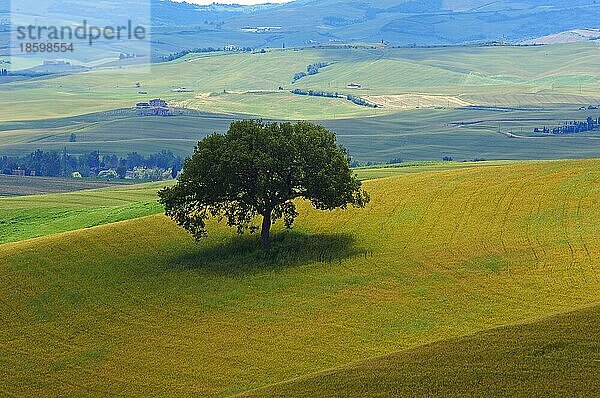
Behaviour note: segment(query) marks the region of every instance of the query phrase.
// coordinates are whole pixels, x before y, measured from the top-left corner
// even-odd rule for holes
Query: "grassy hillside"
[[[355,160],[384,163],[396,157],[405,161],[440,160],[447,155],[458,161],[477,159],[546,159],[592,157],[600,156],[600,131],[561,136],[545,137],[533,137],[533,128],[560,125],[568,120],[584,120],[589,116],[596,118],[600,115],[598,110],[578,110],[577,105],[530,110],[464,109],[414,109],[384,116],[317,121],[336,133],[340,142],[347,146]],[[119,110],[75,117],[24,122],[0,122],[0,154],[9,156],[29,154],[37,149],[60,151],[64,148],[75,155],[96,150],[124,155],[134,150],[145,155],[167,149],[183,156],[189,156],[196,142],[214,131],[225,132],[231,122],[242,116],[187,112],[184,116],[168,117],[143,117],[132,115],[133,111]],[[510,138],[499,132],[513,132],[523,138]],[[71,132],[77,134],[77,142],[69,142]]]
[[[211,225],[211,236],[198,245],[161,215],[23,242],[0,245],[0,296],[3,316],[0,321],[0,390],[9,395],[34,396],[42,394],[68,396],[124,395],[221,396],[239,393],[367,358],[394,353],[401,350],[596,302],[600,293],[599,255],[600,251],[600,163],[596,160],[518,164],[411,174],[366,182],[373,201],[366,209],[320,213],[300,204],[301,215],[293,233],[277,233],[274,251],[269,256],[257,251],[255,238],[234,238],[226,227]]]
[[[600,103],[600,81],[596,71],[600,53],[593,43],[535,47],[486,47],[394,48],[379,46],[344,49],[331,47],[266,51],[262,53],[227,53],[193,54],[169,63],[154,65],[150,74],[136,67],[118,70],[104,69],[73,75],[0,84],[0,106],[8,110],[0,116],[0,155],[21,155],[37,149],[61,150],[65,147],[73,153],[96,150],[122,154],[133,151],[151,153],[166,148],[187,156],[195,142],[211,132],[225,130],[230,121],[238,117],[259,117],[286,120],[317,120],[336,132],[357,160],[384,163],[395,157],[405,160],[439,160],[447,155],[457,160],[488,159],[550,159],[600,156],[598,132],[555,137],[532,137],[532,129],[600,116],[599,110],[578,110]],[[135,103],[160,96],[173,105],[195,110],[172,118],[142,117],[129,110]],[[295,88],[355,95],[384,105],[376,109],[358,106],[342,98],[335,99],[294,95],[290,91]],[[316,74],[292,82],[293,75],[318,62],[330,63]],[[68,142],[72,132],[78,135],[77,143]],[[347,88],[351,82],[362,84],[360,89]],[[508,138],[509,131],[527,139]],[[182,86],[194,92],[173,92]]]
[[[600,306],[595,306],[526,323],[490,330],[466,337],[439,342],[289,382],[264,388],[242,396],[270,397],[293,397],[336,396],[353,397],[382,396],[429,397],[433,396],[456,397],[473,396],[484,397],[531,396],[536,397],[559,396],[600,396],[600,355],[598,349],[600,338]]]
[[[123,70],[96,70],[75,75],[1,84],[0,90],[8,95],[0,97],[0,105],[11,110],[0,116],[1,121],[52,118],[77,115],[103,110],[133,106],[136,102],[153,97],[162,97],[177,105],[218,113],[239,113],[285,119],[326,119],[386,114],[404,108],[397,96],[405,94],[423,96],[423,105],[455,107],[459,104],[498,105],[510,106],[598,102],[600,82],[595,68],[600,58],[600,53],[594,44],[571,44],[542,47],[457,47],[426,49],[398,49],[382,47],[353,49],[317,48],[250,54],[214,53],[188,56],[170,63],[154,65],[150,74],[144,69],[133,67]],[[360,107],[345,100],[295,96],[287,91],[293,88],[333,91],[364,96],[376,96],[386,107],[379,109]],[[316,74],[292,83],[293,76],[315,62],[333,63]],[[346,85],[353,82],[362,83],[363,90],[346,89]],[[184,87],[195,91],[190,93],[174,93],[172,89]],[[419,106],[418,98],[411,97],[411,107]],[[281,86],[287,89],[282,92],[277,89]],[[149,94],[139,95],[140,90]]]
[[[133,151],[144,154],[158,153],[164,149],[168,149],[178,154],[187,156],[191,154],[196,143],[207,135],[215,131],[225,132],[232,121],[237,117],[233,115],[219,115],[202,113],[172,117],[142,117],[129,110],[121,110],[109,112],[102,112],[78,117],[0,124],[0,136],[3,140],[0,144],[0,153],[7,155],[20,155],[30,153],[38,149],[59,151],[66,147],[70,154],[79,154],[96,150],[123,155]],[[76,133],[76,142],[69,142],[70,133]]]
[[[200,101],[208,95],[212,95],[210,103],[197,109],[230,113],[236,112],[283,118],[287,115],[291,120],[301,114],[306,118],[315,118],[323,114],[318,103],[325,104],[324,100],[304,98],[277,92],[279,85],[289,83],[295,73],[305,69],[307,65],[318,61],[319,52],[274,51],[264,54],[229,54],[225,53],[194,55],[170,63],[153,65],[150,74],[143,68],[131,67],[128,71],[106,69],[61,77],[38,79],[26,82],[8,83],[0,86],[1,90],[10,93],[10,100],[4,99],[4,103],[10,104],[11,113],[2,120],[17,120],[40,119],[89,113],[93,111],[130,107],[137,102],[156,97],[162,97],[183,106]],[[343,114],[350,115],[373,114],[366,109],[341,101],[327,101],[334,109],[339,106]],[[171,90],[182,87],[193,89],[194,93],[175,93]],[[294,102],[298,109],[288,108],[281,95]],[[148,95],[138,95],[139,91],[146,91]],[[275,108],[268,106],[270,102],[276,103]],[[36,107],[36,113],[31,112],[32,107]],[[267,92],[251,93],[256,90]]]
[[[164,210],[157,202],[157,190],[167,185],[171,185],[172,181],[141,184],[99,189],[92,189],[102,186],[102,182],[66,179],[34,178],[7,176],[0,175],[0,194],[5,191],[14,193],[13,197],[0,197],[0,244],[28,239],[116,222],[159,213]],[[446,163],[425,162],[417,163],[356,169],[356,173],[362,180],[438,170],[492,166],[502,163],[489,162],[467,163]],[[47,194],[31,195],[40,190],[77,191],[63,194]],[[27,194],[32,196],[15,196]]]
[[[157,202],[156,190],[168,183],[162,182],[146,184],[125,186],[65,193],[28,196],[20,196],[0,198],[0,244],[54,234],[67,231],[93,227],[99,225],[145,216],[162,212],[162,208]],[[43,178],[37,184],[45,183]]]

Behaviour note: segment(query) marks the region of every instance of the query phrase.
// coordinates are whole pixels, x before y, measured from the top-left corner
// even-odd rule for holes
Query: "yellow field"
[[[402,94],[400,95],[392,95],[370,96],[366,97],[366,99],[385,108],[401,110],[420,108],[453,108],[469,106],[474,104],[463,100],[457,97],[438,95],[406,94]]]
[[[231,240],[232,230],[213,226],[210,237],[198,245],[161,215],[23,242],[0,245],[0,391],[7,396],[226,396],[371,357],[596,302],[600,294],[600,160],[518,163],[514,164],[416,173],[364,182],[373,199],[369,207],[323,214],[302,203],[295,233],[277,233],[274,254],[268,256],[256,250],[255,238]]]
[[[487,330],[453,339],[443,340],[430,344],[320,372],[248,392],[240,395],[246,397],[361,397],[451,397],[462,398],[466,396],[479,397],[600,397],[600,353],[598,346],[600,339],[600,304]]]

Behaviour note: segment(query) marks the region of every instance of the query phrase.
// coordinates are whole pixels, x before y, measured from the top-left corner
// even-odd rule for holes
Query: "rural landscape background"
[[[138,18],[146,5],[151,12],[151,52],[145,55],[143,46],[106,40],[71,53],[18,55],[10,38],[16,26],[37,16],[14,2],[0,2],[0,396],[600,396],[600,160],[600,4],[592,0],[549,1],[403,0],[298,0],[283,4],[205,6],[167,1],[48,1],[48,15],[62,24],[76,24],[89,17],[109,25],[114,15]],[[351,156],[350,165],[372,199],[364,209],[316,210],[305,200],[295,201],[300,216],[290,231],[281,222],[274,225],[273,246],[267,253],[259,248],[255,234],[239,236],[223,223],[210,219],[208,236],[197,242],[165,216],[156,192],[174,185],[196,143],[214,132],[225,133],[234,120],[311,121],[332,131]]]

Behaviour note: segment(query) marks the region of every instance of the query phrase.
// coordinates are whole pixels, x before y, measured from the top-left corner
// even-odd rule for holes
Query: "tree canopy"
[[[259,120],[245,120],[232,123],[226,134],[212,134],[198,143],[192,157],[188,158],[175,186],[163,189],[159,193],[160,201],[165,207],[167,215],[198,239],[206,236],[206,220],[211,217],[226,219],[229,226],[236,227],[239,234],[247,230],[254,232],[261,228],[261,246],[266,249],[271,245],[270,231],[272,224],[282,218],[286,227],[291,228],[298,214],[293,199],[304,198],[312,203],[315,208],[322,210],[331,210],[348,206],[363,207],[369,202],[369,195],[361,187],[361,183],[349,167],[350,159],[345,148],[337,144],[335,134],[321,126],[306,122],[293,123],[266,123]],[[254,222],[258,215],[263,217],[262,226],[258,227]]]

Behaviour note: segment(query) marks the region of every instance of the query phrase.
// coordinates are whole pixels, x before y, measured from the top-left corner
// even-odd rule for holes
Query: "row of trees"
[[[207,53],[224,51],[224,48],[218,48],[209,47],[205,48],[199,48],[187,49],[164,56],[159,57],[156,61],[163,62],[167,62],[175,60],[183,57],[189,54],[198,53]],[[250,47],[240,47],[237,51],[244,52],[252,52],[254,48]]]
[[[357,105],[362,106],[374,108],[378,108],[380,106],[377,104],[369,101],[364,99],[364,98],[352,95],[347,95],[346,98],[349,101]]]
[[[552,128],[548,128],[544,126],[541,130],[539,127],[534,129],[534,133],[553,134],[570,134],[590,131],[595,130],[600,128],[600,117],[596,118],[589,117],[584,121],[576,121],[568,122],[563,125]]]
[[[292,93],[297,95],[312,96],[320,97],[333,98],[343,98],[343,96],[336,92],[327,92],[323,91],[307,90],[295,89],[291,91],[293,92]]]
[[[332,64],[325,62],[319,62],[307,66],[306,71],[307,72],[301,72],[297,73],[294,75],[292,83],[294,83],[303,78],[307,76],[315,75],[319,73],[319,68],[323,68],[328,66]]]
[[[155,169],[154,175],[162,175],[165,171],[170,170],[173,177],[183,168],[183,159],[169,151],[162,151],[145,157],[136,152],[132,152],[123,157],[119,157],[115,154],[102,154],[98,151],[94,151],[77,156],[69,154],[65,148],[61,151],[47,151],[37,150],[23,157],[12,157],[4,156],[0,157],[0,173],[11,174],[16,170],[22,170],[28,175],[56,177],[67,177],[77,173],[83,177],[91,177],[108,175],[102,171],[111,171],[110,175],[114,175],[118,178],[125,178],[128,171],[132,172],[137,169]],[[159,173],[162,169],[163,173]]]
[[[314,96],[318,97],[335,98],[343,98],[357,105],[362,106],[376,108],[380,105],[371,102],[359,97],[352,95],[343,95],[336,92],[331,92],[308,90],[295,89],[291,92],[297,95]]]

